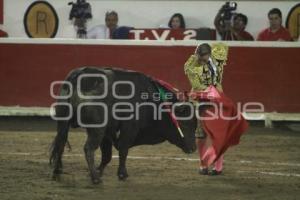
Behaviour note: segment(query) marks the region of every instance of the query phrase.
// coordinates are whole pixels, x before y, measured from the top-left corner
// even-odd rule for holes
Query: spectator
[[[292,39],[288,30],[282,26],[282,15],[281,11],[277,8],[274,8],[269,11],[268,16],[270,27],[265,29],[259,33],[257,40],[260,41],[292,41]]]
[[[248,20],[247,16],[241,13],[235,14],[233,20],[233,26],[229,20],[228,22],[222,18],[222,15],[224,11],[222,7],[216,16],[214,22],[214,24],[218,33],[219,33],[223,41],[224,40],[229,40],[248,41],[253,41],[254,39],[252,35],[249,32],[245,31],[246,25],[247,27]]]
[[[108,11],[110,12],[106,12],[105,19],[105,25],[98,25],[90,29],[87,34],[87,38],[90,39],[108,39],[112,38],[113,31],[118,27],[118,16],[117,12],[113,11]]]
[[[174,29],[180,29],[178,28],[184,29],[186,28],[184,19],[183,15],[179,13],[175,13],[170,19],[168,25],[169,28]]]
[[[113,31],[112,39],[129,39],[129,34],[130,30],[135,29],[132,27],[125,26],[121,26],[117,28],[116,28],[114,32]]]
[[[4,31],[0,29],[0,37],[8,37],[8,34]]]

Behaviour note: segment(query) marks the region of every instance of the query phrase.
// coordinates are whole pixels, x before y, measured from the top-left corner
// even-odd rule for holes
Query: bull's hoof
[[[92,178],[92,182],[95,186],[96,185],[102,182],[100,178],[94,178],[93,180]]]
[[[101,180],[99,176],[96,171],[92,173],[91,174],[91,179],[93,184],[97,184],[101,183]]]
[[[55,168],[53,172],[52,179],[52,180],[57,181],[61,181],[61,175],[63,172],[62,168]]]
[[[128,174],[118,174],[118,177],[120,181],[124,181],[129,177]]]
[[[61,175],[59,174],[54,173],[52,176],[52,180],[54,181],[58,181],[57,182],[61,181]]]
[[[129,177],[128,172],[127,174],[127,169],[125,168],[120,167],[118,170],[118,173],[117,173],[119,180],[124,181]]]

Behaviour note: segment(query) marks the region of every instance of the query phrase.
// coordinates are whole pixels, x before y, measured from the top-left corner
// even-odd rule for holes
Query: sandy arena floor
[[[88,200],[111,199],[129,200],[142,199],[169,199],[173,200],[180,199],[227,199],[236,200],[245,199],[284,200],[300,198],[300,133],[277,129],[269,129],[253,127],[243,137],[239,146],[230,149],[225,156],[225,167],[223,175],[216,177],[198,175],[197,170],[198,164],[197,153],[188,156],[172,145],[165,143],[154,146],[142,146],[131,149],[127,165],[130,178],[124,182],[118,181],[116,174],[119,160],[115,157],[106,170],[103,179],[103,183],[98,185],[92,185],[88,176],[87,165],[83,156],[83,146],[86,137],[84,132],[76,130],[69,133],[69,140],[73,148],[71,152],[66,151],[64,155],[64,174],[61,182],[55,182],[51,180],[51,170],[48,164],[48,147],[55,135],[55,131],[0,131],[0,200],[10,199],[51,200],[84,199]],[[113,155],[117,155],[116,150]],[[99,152],[97,158],[99,161]]]

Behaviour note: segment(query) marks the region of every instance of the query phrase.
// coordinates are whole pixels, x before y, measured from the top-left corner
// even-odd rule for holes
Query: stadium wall
[[[64,79],[70,70],[81,66],[117,67],[136,70],[167,81],[181,90],[190,90],[188,81],[183,72],[183,64],[193,52],[197,43],[196,41],[117,41],[91,40],[62,40],[40,39],[0,39],[0,106],[49,107],[55,100],[50,97],[50,86],[51,82]],[[264,104],[266,112],[281,112],[300,113],[300,94],[299,90],[300,82],[299,76],[300,72],[300,55],[300,43],[285,43],[277,42],[273,43],[263,42],[227,42],[230,47],[229,60],[224,73],[224,91],[237,102],[260,102]]]

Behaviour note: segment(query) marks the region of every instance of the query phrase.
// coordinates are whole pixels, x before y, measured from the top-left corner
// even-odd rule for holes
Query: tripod
[[[77,38],[81,39],[85,39],[87,38],[86,23],[88,21],[84,18],[76,18],[74,24],[74,25],[77,29]]]

